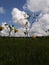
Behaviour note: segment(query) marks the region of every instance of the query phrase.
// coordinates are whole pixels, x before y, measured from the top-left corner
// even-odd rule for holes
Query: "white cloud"
[[[0,7],[0,13],[5,13],[5,11],[3,7]]]
[[[24,37],[26,35],[24,34],[25,28],[20,27],[19,29],[18,27],[18,32],[14,33],[14,30],[12,30],[10,36],[15,37]],[[4,25],[8,23],[4,22],[3,22],[1,26],[5,28],[1,31],[1,36],[9,36],[9,33],[10,29],[8,25]],[[7,28],[8,28],[8,29],[7,30]]]
[[[28,36],[36,35],[37,36],[45,36],[49,35],[49,32],[45,32],[49,29],[49,14],[45,14],[39,19],[37,20],[39,21],[34,22],[31,29],[29,30],[31,31],[27,30],[29,31],[29,35]],[[16,33],[15,34],[13,30],[12,29],[11,36],[20,37],[25,37],[24,31],[25,33],[25,28],[21,27],[19,29],[18,27],[18,32]],[[3,24],[2,22],[2,27],[4,27],[4,29],[2,31],[2,36],[9,36],[9,29],[7,29],[8,25],[6,26],[4,25],[8,23],[5,22]],[[29,29],[29,28],[28,27],[28,29]]]
[[[40,11],[44,12],[48,12],[49,0],[27,0],[25,5],[23,7],[24,9],[28,9],[32,11],[33,12]]]
[[[24,30],[25,32],[25,29],[21,27],[22,28],[18,28],[18,32],[14,35],[17,37],[25,37]]]
[[[24,27],[25,23],[28,22],[28,26],[30,26],[30,24],[28,20],[27,19],[29,16],[23,11],[18,10],[20,9],[14,8],[13,7],[12,14],[13,22],[19,25],[20,26]]]
[[[30,35],[29,33],[30,36],[34,35],[41,36],[45,36],[49,35],[49,32],[45,32],[49,29],[49,0],[27,0],[24,6],[23,7],[24,9],[28,9],[33,12],[40,12],[41,10],[41,12],[37,18],[38,18],[38,21],[37,21],[32,24],[32,28],[30,30]]]
[[[37,17],[39,17],[38,20],[39,21],[37,21],[32,24],[32,28],[30,30],[27,31],[29,31],[29,35],[28,36],[36,35],[37,36],[48,36],[49,34],[49,32],[45,32],[49,29],[49,13],[45,13],[43,16],[42,13]],[[18,27],[18,32],[16,33],[15,34],[13,30],[11,33],[11,36],[21,37],[25,37],[24,30],[25,32],[25,27],[23,27],[25,25],[26,21],[27,20],[29,24],[28,23],[28,27],[30,24],[28,20],[26,18],[29,16],[23,11],[21,11],[16,8],[14,8],[12,12],[12,16],[15,23],[21,26],[19,29]],[[6,26],[5,27],[6,22],[5,22],[3,23],[2,24],[3,28],[4,26],[4,30],[2,32],[2,36],[8,36],[9,34],[9,29],[8,25]],[[7,29],[8,26],[8,31]],[[29,27],[27,28],[29,29]]]
[[[9,32],[10,30],[8,26],[9,25],[4,25],[8,23],[4,22],[3,22],[1,26],[4,28],[1,32],[2,34],[2,36],[9,36]]]
[[[39,19],[37,20],[39,21],[34,22],[30,31],[31,35],[44,36],[45,36],[49,35],[49,32],[45,32],[49,29],[49,14],[45,14]]]

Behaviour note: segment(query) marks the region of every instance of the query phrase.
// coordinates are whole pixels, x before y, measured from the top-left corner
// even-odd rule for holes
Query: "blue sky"
[[[9,24],[14,24],[16,26],[12,21],[12,17],[11,12],[13,8],[17,8],[21,10],[23,10],[23,5],[25,4],[26,0],[0,0],[0,7],[4,7],[3,8],[5,12],[6,13],[0,13],[0,24],[3,22],[7,22]]]
[[[14,23],[14,21],[12,20],[14,18],[14,19],[18,19],[19,17],[20,16],[23,15],[22,14],[16,17],[16,15],[19,15],[17,13],[21,14],[19,12],[19,10],[20,12],[24,11],[24,9],[26,9],[26,12],[32,15],[28,22],[31,24],[33,22],[32,26],[30,24],[31,28],[30,29],[31,34],[28,34],[32,36],[33,32],[34,32],[34,35],[43,36],[43,35],[49,35],[49,32],[48,33],[45,33],[45,30],[48,30],[49,29],[49,0],[30,0],[28,1],[28,0],[0,0],[0,26],[2,22],[7,22],[8,24],[10,24],[10,25],[14,25],[16,28],[19,28],[20,31],[20,27],[17,26],[17,24]],[[13,15],[14,17],[13,18],[11,12],[13,11],[13,9],[15,9],[15,11],[14,12],[17,12],[16,15],[15,14]],[[20,20],[19,21],[16,20],[16,21],[18,24],[23,22],[24,23],[25,19],[22,20],[22,18],[20,23]],[[21,33],[23,32],[24,33],[23,31],[25,29],[22,26]],[[23,6],[24,6],[24,9],[23,9]],[[37,17],[36,15],[38,15]],[[37,18],[39,19],[37,20]],[[35,17],[36,17],[36,20]],[[24,5],[24,4],[26,4]],[[39,5],[40,4],[40,6]],[[33,17],[33,16],[35,16]],[[16,9],[15,8],[16,8]],[[17,8],[18,8],[18,9]],[[18,11],[18,12],[17,11]],[[16,18],[15,17],[16,17]],[[20,17],[21,18],[21,17]],[[22,17],[23,18],[23,17]],[[22,24],[23,25],[23,24]],[[19,32],[20,33],[20,32]],[[18,34],[19,35],[19,34]],[[20,34],[21,35],[21,34]],[[23,35],[23,34],[22,35]]]

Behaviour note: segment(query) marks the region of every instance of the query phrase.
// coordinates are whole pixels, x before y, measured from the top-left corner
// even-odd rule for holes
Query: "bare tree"
[[[32,15],[28,14],[27,13],[28,17],[26,19],[29,21],[32,16],[33,20],[33,21],[30,22],[31,26],[30,24],[29,31],[28,30],[28,22],[25,23],[25,27],[26,31],[24,33],[27,38],[29,33],[29,32],[31,28],[34,21],[38,21],[38,18],[39,14],[35,13],[31,14]]]
[[[24,33],[26,38],[27,36],[28,38],[28,22],[26,22],[25,25],[25,29],[26,29]]]
[[[9,24],[9,30],[10,28],[9,32],[9,36],[10,36],[13,29],[14,25],[10,26]]]
[[[13,29],[14,33],[14,35],[15,37],[15,33],[19,31],[13,26],[15,25],[10,26],[9,24],[10,31],[9,32],[9,36],[10,36]]]
[[[11,26],[7,24],[5,24],[6,27],[8,31],[9,35],[9,38],[13,29],[14,25]]]
[[[15,28],[14,29],[14,25],[10,26],[12,25],[5,24],[6,27],[8,31],[9,35],[9,38],[11,36],[11,32],[14,31],[14,34],[19,31]]]

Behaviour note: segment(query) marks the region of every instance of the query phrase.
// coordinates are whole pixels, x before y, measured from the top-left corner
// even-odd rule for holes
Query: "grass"
[[[49,65],[49,37],[47,38],[38,38],[34,39],[30,38],[16,38],[4,37],[0,37],[0,65]]]

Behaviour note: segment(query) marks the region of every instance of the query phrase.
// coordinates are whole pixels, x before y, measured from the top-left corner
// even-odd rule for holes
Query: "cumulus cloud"
[[[32,12],[36,12],[40,11],[44,12],[48,12],[49,9],[48,8],[49,4],[49,0],[27,0],[25,5],[23,7],[24,9],[28,9],[32,11]]]
[[[22,27],[18,28],[18,32],[16,33],[15,34],[13,30],[12,29],[11,36],[20,37],[25,37],[25,34],[24,33],[26,29],[25,30],[25,25],[27,21],[28,23],[28,31],[29,35],[28,36],[36,35],[37,36],[48,36],[49,34],[49,30],[48,32],[49,28],[49,12],[48,14],[49,10],[49,7],[48,9],[49,3],[49,1],[47,0],[36,0],[38,1],[34,0],[27,0],[27,2],[25,6],[24,4],[24,9],[26,7],[33,12],[35,12],[39,11],[37,12],[41,11],[41,12],[37,18],[38,18],[37,22],[36,19],[34,23],[33,23],[31,28],[29,27],[30,25],[30,23],[27,18],[30,16],[26,15],[28,14],[23,11],[18,10],[20,9],[14,8],[13,8],[12,12],[12,16],[13,22],[19,25],[20,26]],[[10,30],[8,26],[9,25],[5,26],[6,22],[4,23],[2,23],[2,27],[4,27],[4,30],[2,32],[2,36],[8,36],[9,34],[9,30]],[[8,31],[7,29],[8,27]],[[39,7],[39,5],[40,5],[40,6]],[[43,13],[45,14],[42,14]]]
[[[5,11],[3,7],[0,7],[0,13],[5,13]]]
[[[20,9],[14,8],[13,7],[12,14],[13,22],[19,25],[20,26],[24,27],[25,23],[28,22],[28,26],[30,26],[30,24],[27,18],[30,17],[23,11],[18,10]]]
[[[25,32],[25,29],[21,27],[22,28],[18,28],[18,32],[16,33],[15,34],[16,37],[25,37],[24,30]]]
[[[1,25],[4,29],[1,32],[2,33],[2,36],[9,36],[9,31],[10,31],[9,26],[5,24],[8,24],[5,22],[2,23],[2,25]],[[6,25],[6,26],[5,25]]]
[[[36,17],[36,20],[38,18],[38,20],[33,21],[35,22],[32,24],[32,26],[30,30],[30,36],[34,35],[41,36],[45,36],[49,35],[49,30],[48,32],[49,28],[49,0],[26,0],[26,2],[24,6],[22,7],[27,10],[28,10],[28,9],[33,12],[37,12],[35,13],[40,12],[40,14]],[[35,16],[35,15],[34,14],[34,16]],[[34,19],[35,19],[35,18],[34,18]]]
[[[13,37],[25,37],[24,30],[25,32],[25,28],[21,27],[19,29],[18,27],[18,32],[15,33],[14,31],[14,27],[13,30],[11,32],[10,36]],[[10,30],[9,25],[5,22],[3,22],[1,26],[4,28],[1,32],[1,36],[9,36],[9,32]]]
[[[42,13],[40,13],[40,15],[38,16],[38,20],[36,21],[32,24],[32,27],[29,29],[29,27],[28,27],[29,30],[28,30],[29,36],[36,35],[36,36],[46,36],[49,35],[49,31],[48,31],[49,30],[49,13],[46,12],[45,14],[42,15]],[[29,21],[27,20],[28,15],[24,11],[21,11],[19,9],[15,8],[12,10],[12,17],[13,17],[13,19],[16,24],[20,25],[21,27],[18,29],[20,31],[15,34],[15,36],[19,37],[19,36],[21,37],[26,35],[24,35],[25,28],[23,27],[25,25],[26,21],[28,21],[29,24],[28,24],[28,26],[30,25]],[[40,9],[41,11],[45,12],[45,9],[43,10],[44,7]],[[40,10],[37,8],[38,11]],[[35,9],[36,10],[36,8]],[[40,1],[40,0],[39,0]],[[46,1],[46,0],[45,1]],[[46,3],[46,2],[45,2]],[[45,6],[45,5],[44,6]],[[33,10],[32,11],[33,11]],[[46,31],[47,31],[47,32]]]
[[[45,14],[40,18],[39,17],[38,21],[34,22],[30,31],[31,35],[44,36],[45,36],[49,35],[49,30],[48,32],[49,28],[49,14]],[[47,32],[46,33],[46,31],[47,31]]]

